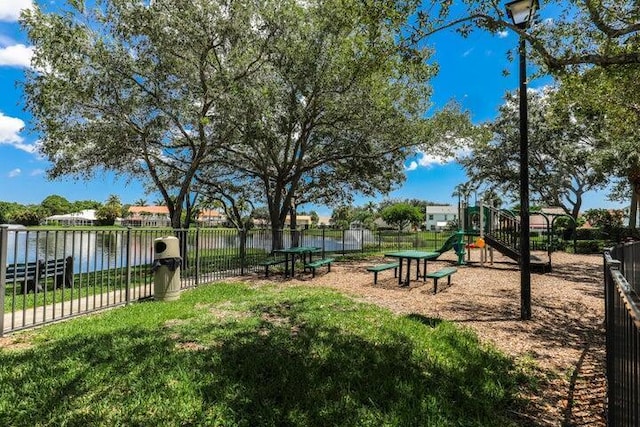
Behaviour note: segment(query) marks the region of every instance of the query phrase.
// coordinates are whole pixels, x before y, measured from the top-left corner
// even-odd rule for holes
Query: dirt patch
[[[21,351],[30,349],[34,347],[34,345],[31,341],[28,332],[24,334],[19,334],[14,336],[0,337],[0,348],[11,351]]]

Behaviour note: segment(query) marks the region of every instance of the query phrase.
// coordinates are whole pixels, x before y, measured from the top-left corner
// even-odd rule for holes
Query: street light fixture
[[[539,4],[538,0],[517,0],[509,2],[505,6],[509,17],[517,27],[523,29],[528,27],[536,12],[539,8]]]
[[[529,199],[529,182],[528,133],[527,89],[526,74],[526,49],[525,38],[520,35],[519,46],[519,79],[520,153],[520,215],[521,219],[520,240],[521,291],[521,320],[531,320],[531,280]],[[505,4],[507,14],[515,26],[521,29],[528,28],[539,6],[538,0],[516,0]]]

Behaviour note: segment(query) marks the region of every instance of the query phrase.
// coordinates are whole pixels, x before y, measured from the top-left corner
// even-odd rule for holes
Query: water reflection
[[[128,258],[132,266],[148,264],[153,261],[153,243],[154,239],[172,234],[164,230],[151,231],[143,230],[9,230],[7,242],[7,263],[35,262],[40,259],[46,260],[73,256],[75,273],[101,270],[126,266]],[[347,230],[337,237],[330,237],[303,232],[300,243],[307,246],[315,246],[329,252],[361,250],[364,244],[375,243],[375,238],[370,230]],[[237,251],[240,245],[240,237],[238,232],[234,230],[208,229],[186,231],[188,249],[194,250],[197,246],[199,250],[223,250],[229,253]],[[272,251],[272,236],[270,230],[255,230],[247,235],[246,248],[251,249]],[[291,238],[288,232],[283,234],[282,239],[284,247],[291,245]],[[179,238],[186,233],[181,232]]]

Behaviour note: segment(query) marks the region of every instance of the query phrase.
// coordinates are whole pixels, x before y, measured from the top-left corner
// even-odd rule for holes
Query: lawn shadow
[[[392,326],[404,320],[390,322],[381,314],[367,314],[377,325],[372,339],[335,321],[334,316],[356,310],[351,307],[319,308],[311,301],[300,299],[255,305],[243,316],[222,317],[221,309],[209,318],[198,317],[162,322],[156,326],[111,328],[109,332],[74,335],[42,342],[25,352],[0,352],[0,364],[6,369],[0,373],[0,398],[10,403],[0,415],[0,425],[64,424],[71,425],[113,424],[178,425],[182,424],[203,425],[214,423],[245,425],[351,426],[365,423],[379,425],[489,425],[493,422],[514,422],[506,409],[516,401],[516,382],[511,361],[497,353],[469,346],[469,336],[436,319],[413,314],[406,317],[429,327],[429,331],[410,329],[424,338],[410,338],[403,329]]]
[[[436,327],[440,324],[441,324],[443,320],[439,318],[435,318],[429,317],[416,313],[411,313],[405,316],[408,319],[420,322],[421,323],[432,328]]]

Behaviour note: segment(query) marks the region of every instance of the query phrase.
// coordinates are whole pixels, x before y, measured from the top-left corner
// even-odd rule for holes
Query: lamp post
[[[531,316],[531,287],[530,242],[529,197],[528,121],[527,100],[526,63],[526,49],[525,38],[520,35],[519,46],[519,107],[520,125],[519,129],[520,139],[520,215],[521,219],[520,240],[521,292],[521,320],[529,320]],[[514,0],[505,5],[507,13],[515,26],[524,30],[529,26],[539,6],[538,0]]]

